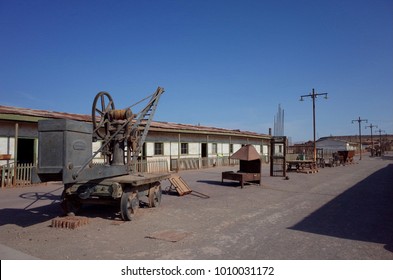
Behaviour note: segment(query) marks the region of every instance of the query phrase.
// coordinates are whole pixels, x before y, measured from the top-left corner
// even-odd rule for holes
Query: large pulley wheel
[[[138,193],[136,192],[124,192],[121,197],[120,210],[121,216],[124,221],[131,221],[134,217],[139,207],[139,202]]]
[[[161,186],[160,182],[156,182],[149,188],[148,199],[148,206],[152,208],[153,207],[157,207],[161,204],[162,192]]]
[[[115,109],[115,106],[112,98],[109,93],[105,92],[99,92],[96,96],[93,103],[92,110],[93,134],[96,134],[99,138],[104,139],[110,135],[109,129],[110,125],[109,112]],[[101,130],[104,129],[105,133]]]

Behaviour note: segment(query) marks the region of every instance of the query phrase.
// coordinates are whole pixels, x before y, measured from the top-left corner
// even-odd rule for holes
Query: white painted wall
[[[15,142],[15,138],[11,137],[0,137],[0,154],[11,154],[11,162],[13,162],[14,156]],[[8,164],[6,160],[0,160],[0,165]]]
[[[145,143],[146,152],[146,156],[154,156],[154,143],[148,142]]]
[[[170,154],[173,156],[178,156],[179,147],[177,146],[179,146],[177,142],[171,142],[169,143],[170,145]]]
[[[197,156],[201,155],[200,154],[200,148],[201,144],[199,143],[189,143],[188,146],[188,155]]]
[[[164,143],[164,156],[170,156],[171,150],[171,145],[168,141],[167,143]]]
[[[230,143],[217,143],[217,154],[213,154],[213,143],[208,143],[207,147],[208,149],[208,157],[225,156],[230,156]],[[188,154],[181,154],[180,156],[181,158],[192,157],[200,157],[202,152],[201,149],[202,142],[193,142],[188,144]],[[178,142],[164,142],[164,152],[163,156],[177,157],[179,150],[178,146]],[[146,157],[153,157],[157,158],[162,155],[154,155],[154,142],[146,142]],[[258,153],[267,157],[269,154],[269,145],[254,145]],[[242,146],[241,144],[237,144],[233,143],[233,153],[239,150]]]
[[[10,138],[10,139],[7,137],[0,137],[0,154],[14,154],[14,145],[15,141],[14,138]]]

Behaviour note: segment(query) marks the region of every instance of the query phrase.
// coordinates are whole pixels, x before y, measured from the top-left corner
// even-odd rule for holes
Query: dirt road
[[[237,168],[217,168],[180,172],[181,176],[185,179],[194,191],[208,195],[208,199],[192,194],[181,197],[173,194],[164,194],[161,206],[155,209],[144,208],[139,210],[134,221],[122,222],[116,208],[107,206],[85,206],[80,214],[89,218],[89,224],[73,230],[51,228],[51,220],[60,215],[59,200],[63,188],[61,184],[53,183],[41,186],[0,190],[0,245],[0,259],[6,259],[5,248],[11,248],[33,257],[41,259],[393,259],[393,154],[381,158],[366,157],[352,165],[321,169],[318,174],[307,174],[289,173],[289,180],[268,176],[268,166],[264,166],[263,186],[249,184],[243,189],[233,182],[221,183],[221,172]],[[170,183],[164,180],[163,187],[167,187]]]

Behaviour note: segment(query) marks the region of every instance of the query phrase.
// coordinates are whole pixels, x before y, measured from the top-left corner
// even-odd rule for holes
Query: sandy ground
[[[268,166],[264,166],[262,186],[248,184],[242,190],[236,182],[221,182],[221,172],[237,169],[225,167],[179,172],[193,190],[192,194],[180,197],[174,193],[164,194],[160,207],[139,209],[135,219],[129,223],[121,221],[117,207],[90,205],[83,208],[80,215],[88,218],[90,223],[73,230],[51,227],[52,219],[62,215],[59,203],[63,186],[58,183],[22,188],[4,189],[0,191],[0,259],[27,258],[53,259],[256,259],[393,259],[393,158],[391,154],[382,158],[370,158],[366,156],[352,165],[321,169],[317,174],[289,173],[289,179],[268,176]],[[169,186],[169,181],[162,181],[163,189]],[[197,194],[209,195],[208,199]],[[15,251],[24,254],[17,257]]]

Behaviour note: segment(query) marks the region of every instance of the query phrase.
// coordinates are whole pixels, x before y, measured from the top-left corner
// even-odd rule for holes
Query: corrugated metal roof
[[[78,120],[79,121],[91,122],[91,116],[89,115],[71,114],[72,113],[59,112],[51,111],[39,110],[23,108],[13,107],[4,106],[0,105],[0,114],[5,114],[19,116],[28,116],[42,118],[66,119]]]
[[[212,127],[196,125],[184,124],[165,122],[157,122],[153,121],[151,124],[151,129],[162,130],[172,130],[199,133],[226,134],[244,136],[246,135],[252,137],[266,137],[270,138],[270,135],[262,134],[254,132],[228,129]]]
[[[166,122],[162,122],[152,121],[150,126],[150,130],[155,131],[180,131],[190,133],[203,133],[214,134],[233,135],[254,137],[261,138],[270,138],[269,135],[253,132],[220,128],[206,126],[185,124]],[[6,115],[11,117],[6,118],[9,120],[20,120],[22,116],[34,117],[30,121],[34,122],[42,118],[67,119],[75,120],[80,121],[91,122],[92,120],[91,115],[74,114],[62,112],[49,111],[5,106],[0,105],[0,119]]]

